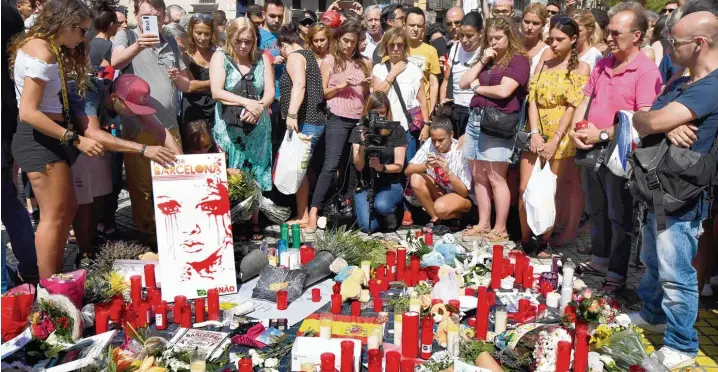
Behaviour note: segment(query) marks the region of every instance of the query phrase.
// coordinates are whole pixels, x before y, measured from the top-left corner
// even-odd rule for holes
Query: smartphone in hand
[[[158,20],[157,16],[142,16],[142,33],[153,34],[160,36],[159,35],[159,31]]]

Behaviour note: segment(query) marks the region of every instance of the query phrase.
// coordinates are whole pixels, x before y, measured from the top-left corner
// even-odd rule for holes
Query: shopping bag
[[[630,167],[628,160],[632,152],[637,146],[640,140],[639,134],[634,128],[632,122],[633,111],[622,110],[616,113],[615,122],[615,136],[608,149],[609,153],[608,159],[605,164],[612,173],[617,176],[627,178],[628,171]]]
[[[542,168],[540,158],[537,158],[532,174],[530,178],[523,196],[527,218],[527,222],[533,233],[538,236],[551,229],[555,221],[556,210],[555,205],[555,197],[557,185],[556,179],[556,175],[552,173],[548,160]]]
[[[287,129],[285,136],[278,153],[273,172],[273,181],[279,191],[286,195],[295,194],[299,188],[303,178],[306,173],[312,153],[311,144],[311,137]]]
[[[2,310],[1,323],[2,341],[5,342],[12,339],[21,333],[29,324],[28,320],[35,297],[35,287],[30,284],[23,284],[7,291],[0,300]]]
[[[40,280],[40,284],[51,294],[58,294],[66,296],[78,309],[82,309],[82,300],[84,293],[87,270],[82,269],[67,273],[56,274],[49,278]]]

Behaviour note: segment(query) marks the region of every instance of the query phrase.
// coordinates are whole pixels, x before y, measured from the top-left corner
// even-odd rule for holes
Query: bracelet
[[[147,146],[143,144],[140,153],[141,156],[144,156],[145,151]]]

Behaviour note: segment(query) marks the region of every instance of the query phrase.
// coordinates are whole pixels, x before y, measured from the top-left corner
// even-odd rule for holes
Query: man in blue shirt
[[[278,39],[278,33],[284,18],[284,3],[280,0],[266,0],[264,4],[264,9],[265,21],[264,25],[259,31],[259,49],[264,54],[269,54],[274,65],[275,79],[275,100],[271,107],[272,137],[273,150],[277,150],[283,139],[286,127],[281,117],[281,112],[279,103],[280,93],[279,83],[281,76],[285,69],[285,60],[280,54]]]
[[[699,340],[694,326],[698,310],[698,285],[696,273],[692,263],[698,248],[698,239],[702,232],[701,222],[708,216],[708,202],[705,194],[700,197],[694,208],[680,216],[666,216],[667,229],[659,232],[656,227],[655,214],[649,211],[643,231],[643,246],[641,258],[647,270],[637,291],[644,304],[638,314],[631,314],[632,322],[641,327],[658,331],[665,329],[664,346],[652,356],[670,370],[691,365],[698,350]],[[684,16],[672,30],[671,57],[674,63],[687,68],[691,76],[681,78],[669,85],[657,99],[649,112],[636,112],[633,117],[634,128],[642,135],[664,133],[674,146],[685,147],[704,155],[709,153],[718,135],[718,100],[712,98],[718,90],[718,20],[711,12],[697,12]]]

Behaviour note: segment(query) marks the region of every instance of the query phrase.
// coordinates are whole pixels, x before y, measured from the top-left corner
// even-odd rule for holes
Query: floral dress
[[[222,120],[223,103],[217,101],[216,105],[214,126],[212,130],[212,135],[216,143],[222,151],[226,153],[228,159],[227,168],[238,169],[253,174],[255,179],[263,191],[270,191],[272,187],[272,166],[271,123],[268,110],[265,110],[253,129],[245,134],[245,129],[231,126]],[[230,92],[240,79],[241,75],[233,66],[225,53],[224,66],[226,74],[224,89]],[[261,57],[254,70],[254,84],[259,98],[264,94],[264,66]]]
[[[567,78],[565,70],[545,70],[535,73],[529,84],[529,102],[536,102],[539,113],[539,119],[538,128],[541,134],[551,140],[559,129],[561,120],[568,106],[577,107],[584,97],[583,88],[588,81],[588,76],[578,74],[573,70]],[[564,135],[553,158],[558,160],[573,157],[576,151],[575,147],[568,135]]]

